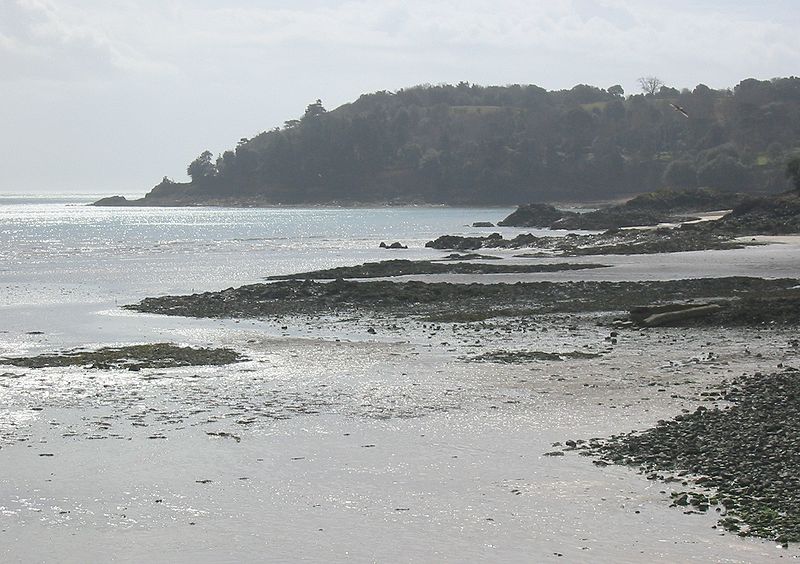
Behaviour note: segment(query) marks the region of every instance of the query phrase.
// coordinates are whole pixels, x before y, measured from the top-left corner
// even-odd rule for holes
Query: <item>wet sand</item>
[[[229,366],[144,369],[138,372],[86,370],[78,367],[34,369],[0,366],[0,468],[0,561],[45,561],[198,562],[286,560],[333,561],[420,561],[769,562],[800,559],[798,546],[782,549],[773,541],[740,538],[715,527],[717,515],[684,515],[684,509],[669,508],[670,493],[683,487],[655,482],[625,467],[598,467],[575,453],[549,458],[553,443],[643,429],[699,405],[715,405],[701,393],[727,379],[800,363],[793,329],[658,329],[622,331],[615,337],[591,315],[544,316],[526,320],[500,320],[481,326],[402,320],[399,324],[378,318],[287,318],[263,321],[172,318],[121,311],[110,300],[91,304],[78,300],[32,314],[30,305],[3,308],[11,316],[6,328],[22,346],[5,354],[31,354],[78,346],[94,347],[169,340],[180,345],[230,347],[250,360]],[[601,270],[512,276],[524,279],[665,279],[733,274],[798,277],[798,245],[789,243],[730,251],[637,257],[586,257],[615,267]],[[497,350],[578,351],[597,353],[600,358],[508,364],[468,362],[464,359]]]
[[[1,423],[3,475],[0,479],[3,561],[100,561],[112,554],[121,561],[258,561],[262,559],[384,561],[545,560],[563,554],[567,561],[696,561],[755,562],[800,556],[795,546],[785,551],[772,542],[740,538],[713,528],[714,515],[688,515],[668,507],[671,488],[622,467],[598,468],[581,456],[545,457],[554,442],[644,428],[703,402],[699,394],[718,380],[780,363],[796,364],[798,351],[787,344],[792,332],[737,330],[628,332],[612,345],[592,318],[571,318],[568,330],[563,318],[545,319],[521,332],[498,330],[474,336],[468,331],[409,324],[400,335],[366,333],[366,320],[340,322],[334,332],[351,340],[263,336],[283,330],[269,321],[246,329],[197,329],[192,337],[238,348],[252,360],[232,366],[99,373],[78,368],[19,370],[0,378],[0,396],[13,415]],[[462,358],[476,352],[521,346],[549,351],[588,350],[602,353],[601,359],[517,364],[467,363]]]

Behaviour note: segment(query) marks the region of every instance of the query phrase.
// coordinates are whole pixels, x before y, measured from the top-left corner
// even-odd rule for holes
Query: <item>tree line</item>
[[[642,93],[627,95],[619,84],[604,88],[580,84],[568,90],[548,91],[534,85],[482,86],[462,82],[455,85],[422,85],[393,92],[381,91],[365,95],[330,112],[319,99],[308,105],[302,117],[287,121],[282,127],[240,140],[236,147],[216,156],[206,150],[187,167],[191,182],[183,185],[165,178],[147,197],[169,197],[180,194],[198,198],[256,198],[275,203],[358,202],[417,202],[459,204],[512,204],[551,199],[598,199],[668,187],[689,188],[700,186],[739,191],[779,191],[789,187],[785,167],[800,154],[800,77],[765,80],[745,79],[732,89],[716,90],[701,84],[690,90],[671,88],[655,77],[640,78]]]

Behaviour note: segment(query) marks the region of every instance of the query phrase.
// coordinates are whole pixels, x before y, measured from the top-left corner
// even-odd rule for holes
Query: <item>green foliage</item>
[[[691,161],[683,160],[674,160],[668,165],[663,176],[663,181],[666,186],[676,188],[693,188],[697,186],[697,171],[694,165]]]
[[[743,190],[748,187],[750,175],[748,169],[739,161],[733,157],[727,154],[720,154],[698,169],[697,176],[700,185],[714,188],[734,190]]]
[[[791,180],[796,190],[800,191],[800,156],[797,156],[788,161],[786,168],[786,173],[787,177]]]
[[[797,148],[800,128],[800,77],[765,81],[746,80],[732,90],[714,90],[704,85],[679,92],[655,79],[645,85],[655,88],[650,95],[625,96],[618,84],[606,90],[585,84],[552,93],[534,85],[482,86],[462,82],[457,85],[424,85],[392,92],[376,92],[328,112],[319,100],[308,105],[300,119],[288,120],[284,127],[241,140],[235,148],[214,159],[207,150],[188,166],[192,185],[175,185],[174,191],[198,190],[205,194],[252,197],[278,203],[402,201],[459,204],[513,204],[550,199],[596,199],[636,192],[651,191],[666,185],[683,188],[705,185],[727,190],[777,188],[784,173],[784,156]],[[670,107],[671,102],[683,107],[690,116],[688,120]],[[162,186],[158,195],[168,195],[171,187]],[[757,156],[770,155],[768,163]]]
[[[202,153],[193,161],[187,166],[187,174],[189,175],[193,182],[200,182],[215,175],[217,171],[216,165],[212,162],[213,154],[207,150]]]

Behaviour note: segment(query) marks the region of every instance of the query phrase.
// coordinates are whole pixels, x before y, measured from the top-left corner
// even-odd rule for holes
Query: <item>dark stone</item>
[[[532,203],[525,205],[519,206],[517,210],[498,223],[499,226],[523,227],[544,228],[549,226],[565,217],[576,215],[574,212],[567,212],[556,209],[554,206],[540,203]]]
[[[107,206],[111,207],[118,206],[127,206],[136,205],[123,196],[113,196],[109,197],[103,198],[90,205],[97,206]]]

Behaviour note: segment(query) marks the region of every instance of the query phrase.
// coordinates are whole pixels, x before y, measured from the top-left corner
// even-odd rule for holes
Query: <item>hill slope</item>
[[[800,79],[793,77],[768,81],[744,80],[732,90],[714,90],[699,84],[693,91],[662,87],[658,94],[623,96],[619,87],[604,89],[583,85],[559,92],[528,85],[488,87],[466,84],[415,87],[398,91],[371,93],[330,112],[318,101],[308,106],[304,116],[281,127],[240,141],[237,147],[215,158],[207,151],[189,165],[190,183],[175,183],[166,178],[136,205],[242,203],[266,204],[416,202],[474,205],[507,204],[558,199],[589,200],[653,190],[661,187],[688,188],[700,186],[743,191],[778,191],[788,188],[783,173],[785,161],[800,148]],[[131,202],[110,198],[101,204],[118,205]],[[672,103],[686,110],[688,118],[674,109]]]

